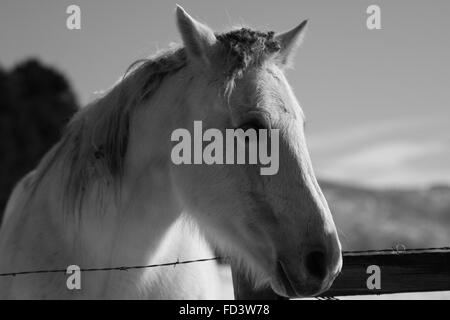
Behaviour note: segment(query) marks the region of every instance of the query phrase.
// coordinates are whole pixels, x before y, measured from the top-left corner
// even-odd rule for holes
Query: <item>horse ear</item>
[[[289,67],[292,61],[296,51],[302,42],[305,32],[306,28],[307,20],[305,20],[296,27],[289,31],[275,35],[275,39],[280,43],[281,49],[277,56],[278,61],[282,67]]]
[[[177,5],[176,15],[178,27],[182,37],[185,46],[190,57],[195,60],[198,60],[204,64],[209,65],[210,59],[211,48],[217,40],[212,30],[208,27],[192,18],[181,6]]]

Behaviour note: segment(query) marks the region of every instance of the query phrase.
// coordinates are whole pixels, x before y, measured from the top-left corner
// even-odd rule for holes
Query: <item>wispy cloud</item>
[[[311,137],[309,143],[314,163],[318,175],[323,178],[374,186],[421,186],[436,183],[450,183],[450,124],[448,119],[438,119],[431,117],[427,119],[420,119],[393,121],[352,128],[333,135]]]
[[[450,119],[433,115],[427,117],[413,118],[393,119],[381,122],[376,122],[360,124],[355,124],[354,126],[333,132],[329,131],[309,136],[308,137],[308,143],[309,147],[313,153],[328,153],[348,149],[360,145],[364,145],[384,139],[391,139],[397,136],[402,136],[414,138],[419,137],[425,138],[430,137],[437,137],[450,139]]]
[[[318,171],[319,175],[329,179],[349,181],[350,182],[374,186],[387,186],[391,185],[400,186],[409,186],[414,185],[419,186],[437,183],[450,183],[450,149],[444,141],[434,142],[427,142],[413,143],[409,141],[388,141],[378,143],[355,151],[339,157],[334,161],[322,167]]]

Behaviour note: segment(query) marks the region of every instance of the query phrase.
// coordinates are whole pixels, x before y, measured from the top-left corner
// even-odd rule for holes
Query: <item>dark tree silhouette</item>
[[[0,220],[10,193],[16,182],[23,176],[34,168],[45,153],[59,138],[63,127],[78,108],[75,96],[66,78],[59,72],[52,68],[44,66],[36,60],[29,60],[18,65],[8,73],[0,68]]]

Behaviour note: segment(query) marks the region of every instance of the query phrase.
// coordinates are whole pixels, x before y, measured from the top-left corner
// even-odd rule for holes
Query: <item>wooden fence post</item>
[[[356,295],[374,295],[396,293],[421,292],[444,291],[450,291],[450,248],[443,248],[411,249],[401,251],[393,250],[374,250],[354,252],[343,252],[343,258],[344,262],[342,272],[335,281],[331,289],[321,295],[322,297]],[[287,300],[287,298],[279,296],[270,288],[255,290],[245,275],[231,266],[235,300]],[[368,287],[367,282],[373,271],[369,271],[372,266],[378,267],[381,284],[380,288]]]

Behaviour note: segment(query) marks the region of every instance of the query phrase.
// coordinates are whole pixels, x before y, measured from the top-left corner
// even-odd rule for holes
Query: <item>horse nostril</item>
[[[327,274],[327,269],[326,258],[324,253],[320,251],[313,251],[306,255],[305,264],[306,270],[308,273],[310,275],[321,281],[323,281],[325,278]]]

